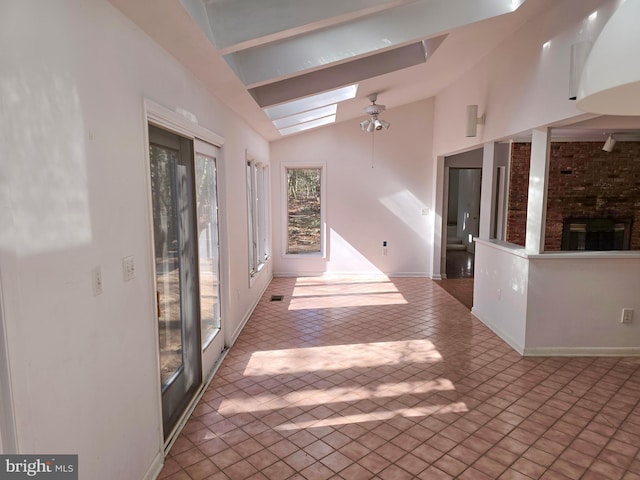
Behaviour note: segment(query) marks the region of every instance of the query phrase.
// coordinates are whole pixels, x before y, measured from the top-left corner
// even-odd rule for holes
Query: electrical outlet
[[[101,269],[99,266],[92,270],[92,285],[94,297],[99,295],[103,293],[103,283]]]
[[[633,315],[633,309],[629,308],[623,308],[622,310],[621,323],[626,324],[630,324],[632,323]]]
[[[136,276],[136,272],[134,258],[133,256],[127,256],[122,259],[123,276],[125,281],[128,281],[132,279]]]

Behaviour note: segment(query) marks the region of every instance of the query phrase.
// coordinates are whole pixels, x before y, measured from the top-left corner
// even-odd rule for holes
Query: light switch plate
[[[101,267],[97,266],[92,271],[92,287],[94,296],[97,296],[103,293],[103,282],[102,278]]]
[[[136,273],[135,262],[133,256],[127,256],[122,259],[123,275],[124,281],[128,281],[136,277]]]

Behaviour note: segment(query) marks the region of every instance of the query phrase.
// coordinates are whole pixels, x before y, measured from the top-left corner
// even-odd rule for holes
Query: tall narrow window
[[[286,254],[319,254],[323,252],[322,229],[322,206],[323,198],[322,171],[322,167],[286,167],[287,235]]]
[[[256,225],[255,216],[255,201],[256,197],[253,167],[253,162],[248,161],[246,174],[247,176],[247,194],[248,216],[248,230],[249,252],[249,271],[251,276],[255,275],[257,268],[257,260],[255,252],[257,247],[255,236]]]
[[[267,167],[263,165],[258,165],[256,170],[257,180],[257,196],[258,200],[257,205],[258,209],[257,214],[257,258],[257,262],[259,266],[265,263],[269,256],[268,237],[269,239],[269,224],[268,220],[269,216],[268,187],[268,180]]]
[[[247,164],[247,187],[249,250],[249,270],[251,278],[261,269],[268,259],[270,254],[269,229],[269,222],[268,167],[256,162],[252,159],[248,159]]]

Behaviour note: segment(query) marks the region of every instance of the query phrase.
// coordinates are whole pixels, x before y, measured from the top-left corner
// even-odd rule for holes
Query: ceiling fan
[[[389,121],[379,120],[378,115],[386,110],[385,105],[380,105],[376,104],[378,93],[373,93],[367,97],[372,103],[372,104],[364,108],[364,112],[368,114],[370,118],[359,123],[362,130],[368,133],[383,129],[388,129],[390,125]]]

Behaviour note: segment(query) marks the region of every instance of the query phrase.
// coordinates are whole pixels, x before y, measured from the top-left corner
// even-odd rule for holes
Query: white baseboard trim
[[[385,274],[386,276],[391,277],[415,278],[431,278],[429,274],[425,272],[399,272],[397,273],[391,273]]]
[[[143,480],[156,480],[161,472],[164,464],[164,457],[162,452],[158,452],[147,472],[143,478]]]
[[[274,272],[273,277],[283,278],[300,277],[321,277],[325,275],[325,272]]]
[[[474,316],[484,324],[490,329],[499,337],[519,354],[524,356],[524,347],[518,343],[518,342],[495,325],[487,319],[482,316],[475,308],[472,308],[471,313]]]
[[[234,345],[241,332],[244,328],[264,294],[270,284],[273,276],[265,285],[256,298],[251,306],[245,314],[243,318],[232,334],[230,340],[229,348]]]
[[[431,275],[430,279],[431,278],[433,280],[441,280],[446,279],[446,273],[445,275],[439,274],[435,275]]]
[[[485,318],[473,307],[471,313],[517,352],[524,357],[629,357],[633,357],[640,356],[640,347],[538,347],[528,348],[524,347],[503,331]]]
[[[617,357],[640,356],[640,347],[535,347],[524,349],[524,356],[540,356],[549,357],[554,356],[577,357],[591,356],[604,357],[610,356]]]

